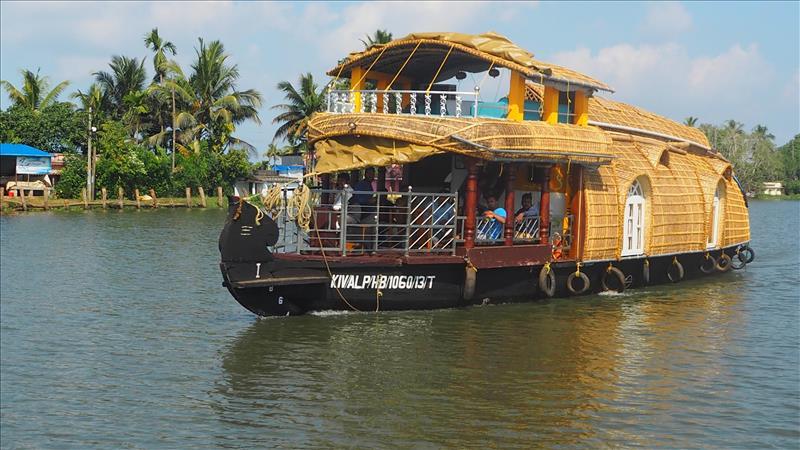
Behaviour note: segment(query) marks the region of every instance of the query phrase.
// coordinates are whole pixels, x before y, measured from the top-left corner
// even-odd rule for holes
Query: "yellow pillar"
[[[558,111],[559,91],[553,87],[545,85],[543,101],[543,113],[542,120],[552,124],[558,123]]]
[[[391,80],[386,77],[382,76],[377,79],[376,87],[379,92],[385,90]],[[383,112],[383,93],[378,92],[377,97],[377,112]]]
[[[350,81],[351,91],[358,91],[363,90],[364,86],[364,79],[363,81],[364,69],[361,67],[353,67],[351,70],[351,76]],[[354,112],[360,112],[362,107],[362,101],[360,92],[354,92],[353,98],[354,108]]]
[[[586,93],[581,90],[575,91],[574,110],[574,124],[581,126],[588,126],[588,97]]]
[[[508,99],[508,113],[507,118],[510,120],[519,121],[523,121],[524,117],[525,85],[525,79],[519,72],[511,71],[510,83]]]

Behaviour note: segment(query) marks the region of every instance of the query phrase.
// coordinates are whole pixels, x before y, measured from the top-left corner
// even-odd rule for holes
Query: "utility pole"
[[[175,97],[175,92],[172,88],[172,117],[173,121],[172,126],[172,172],[176,171],[175,170],[175,162],[176,140],[176,119],[175,112],[176,108]]]
[[[90,105],[89,109],[88,126],[88,132],[89,134],[88,139],[87,162],[87,177],[86,182],[87,192],[90,198],[93,199],[93,182],[92,178],[93,174],[92,137],[92,108]]]

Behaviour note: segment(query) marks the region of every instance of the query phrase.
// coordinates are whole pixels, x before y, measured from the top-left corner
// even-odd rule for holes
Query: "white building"
[[[784,188],[780,182],[763,182],[763,194],[773,196],[779,196],[784,194]]]

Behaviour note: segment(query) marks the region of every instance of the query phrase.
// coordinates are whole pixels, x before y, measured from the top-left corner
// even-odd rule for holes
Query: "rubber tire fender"
[[[590,286],[590,281],[588,277],[585,273],[576,271],[569,275],[566,283],[566,287],[570,294],[575,295],[579,295],[584,293],[589,290]],[[573,282],[576,279],[580,279],[582,282],[582,288],[579,290],[574,289]]]
[[[754,260],[755,254],[754,250],[751,247],[747,246],[739,253],[739,259],[745,263],[745,264],[749,264]],[[748,255],[749,256],[744,257],[745,259],[746,260],[742,260],[743,256],[742,256],[746,251]]]
[[[619,288],[615,290],[619,293],[624,292],[625,288],[625,276],[623,272],[619,269],[615,267],[610,267],[603,275],[601,281],[602,286],[605,291],[610,291],[607,281],[608,277],[612,274],[616,277],[619,285]]]
[[[685,272],[683,266],[676,258],[667,270],[667,277],[671,282],[676,283],[680,281],[684,278]],[[673,276],[672,270],[674,267],[678,272]]]
[[[538,277],[539,287],[542,292],[548,297],[554,297],[556,289],[556,284],[555,275],[552,269],[546,266],[541,269]]]
[[[700,271],[705,274],[713,274],[716,269],[716,261],[712,256],[708,255],[699,266]]]
[[[716,269],[720,272],[727,272],[731,270],[731,263],[732,261],[730,256],[724,253],[723,252],[716,261],[715,265]]]
[[[741,253],[738,254],[731,258],[731,262],[730,264],[731,268],[735,270],[739,270],[744,269],[747,264],[745,261],[746,261],[747,257],[742,255]]]

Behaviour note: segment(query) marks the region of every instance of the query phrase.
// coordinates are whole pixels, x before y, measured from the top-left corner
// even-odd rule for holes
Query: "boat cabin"
[[[354,256],[443,257],[463,258],[482,267],[639,258],[676,251],[701,251],[750,240],[744,204],[728,163],[711,149],[702,133],[646,111],[596,96],[599,91],[613,92],[606,84],[573,70],[541,61],[498,34],[417,33],[350,55],[327,73],[333,78],[325,93],[325,110],[308,121],[308,142],[314,147],[316,183],[305,198],[310,206],[305,214],[297,194],[288,203],[276,252],[343,257]],[[280,195],[273,195],[271,208],[280,203]]]

